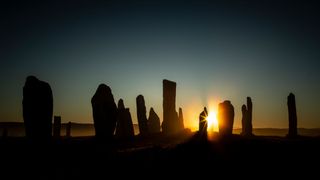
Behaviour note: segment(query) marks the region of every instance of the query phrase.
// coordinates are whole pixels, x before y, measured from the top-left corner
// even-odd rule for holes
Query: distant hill
[[[288,131],[288,129],[282,128],[254,128],[253,130],[253,134],[260,136],[279,136],[283,137],[287,135]],[[320,128],[309,128],[311,129],[303,128],[298,128],[298,133],[303,136],[320,136]],[[235,134],[240,134],[242,130],[240,129],[234,129],[233,132]]]
[[[12,136],[16,137],[25,136],[25,132],[24,125],[22,122],[0,122],[0,137],[3,133],[3,130],[6,128],[8,132],[8,136]],[[71,135],[74,136],[93,136],[95,133],[93,124],[85,123],[72,123],[71,128]],[[282,128],[254,128],[253,131],[254,134],[260,136],[279,136],[283,137],[287,135],[288,129]],[[298,131],[300,135],[307,136],[320,136],[320,128],[314,128],[310,129],[306,128],[299,128]],[[61,135],[65,137],[66,131],[66,124],[64,123],[62,124]],[[136,135],[139,134],[139,129],[138,124],[134,124],[134,131]],[[241,132],[241,128],[240,128],[232,130],[234,134],[240,134]]]

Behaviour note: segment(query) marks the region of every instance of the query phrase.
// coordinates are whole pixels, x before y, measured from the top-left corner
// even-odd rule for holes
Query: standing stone
[[[134,137],[134,132],[132,120],[129,108],[125,108],[124,104],[122,99],[120,99],[118,103],[118,113],[116,129],[116,137],[117,137],[121,139],[128,139]]]
[[[117,109],[110,87],[104,84],[100,84],[91,100],[92,105],[93,117],[94,125],[97,139],[98,138],[104,138],[108,139],[112,138],[116,127],[117,115]]]
[[[148,134],[148,126],[146,114],[146,108],[144,98],[142,95],[138,95],[136,99],[137,115],[139,127],[140,135],[144,135]]]
[[[245,104],[243,104],[241,108],[242,114],[242,122],[241,120],[242,124],[242,133],[240,134],[245,135],[246,133],[246,127],[247,119],[248,119],[247,117],[248,113],[247,108]]]
[[[184,119],[183,115],[182,108],[179,108],[179,113],[178,117],[179,125],[179,129],[184,129]]]
[[[53,104],[53,97],[51,88],[49,84],[45,82],[39,80],[33,76],[28,76],[26,80],[25,84],[23,88],[23,116],[25,127],[25,132],[27,137],[34,140],[50,140],[52,135],[52,126]]]
[[[218,108],[218,112],[217,116],[219,121],[219,134],[223,135],[232,135],[233,126],[234,120],[234,108],[230,101],[227,100],[222,103],[219,104]]]
[[[61,116],[54,116],[54,126],[53,135],[55,138],[59,138],[61,136],[60,131],[61,133]]]
[[[148,127],[149,133],[159,133],[160,131],[160,119],[156,113],[155,112],[153,108],[151,108],[149,112]]]
[[[118,102],[118,110],[125,109],[125,108],[124,104],[123,99],[120,99]]]
[[[248,111],[247,119],[248,117],[247,124],[247,133],[245,134],[249,135],[252,135],[252,109],[253,107],[251,97],[247,97],[247,113]]]
[[[245,105],[242,106],[242,135],[246,136],[250,136],[253,135],[252,132],[252,101],[250,97],[247,97],[247,106]]]
[[[69,121],[66,125],[66,136],[67,138],[71,138],[71,129],[72,123],[70,122]]]
[[[287,98],[288,113],[289,117],[289,131],[287,136],[290,137],[296,137],[298,135],[297,130],[297,119],[296,108],[295,95],[292,93],[291,92]]]
[[[179,123],[178,116],[176,110],[175,104],[176,94],[176,83],[172,81],[167,80],[163,80],[163,116],[162,129],[163,133],[169,134],[176,133],[182,130],[180,126],[179,128]]]
[[[208,115],[208,112],[205,106],[204,109],[200,114],[199,117],[199,133],[202,134],[207,134],[207,129],[208,125],[206,117],[207,119]]]

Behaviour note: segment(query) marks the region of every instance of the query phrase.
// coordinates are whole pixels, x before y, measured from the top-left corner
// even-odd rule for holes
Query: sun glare
[[[208,124],[208,131],[213,131],[217,132],[218,130],[218,126],[217,113],[213,111],[209,111],[208,115],[206,119]]]

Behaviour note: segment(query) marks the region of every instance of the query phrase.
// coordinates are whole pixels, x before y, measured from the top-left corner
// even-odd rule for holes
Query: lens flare
[[[213,131],[218,132],[218,126],[217,113],[213,111],[209,111],[207,118],[206,118],[208,126],[208,131]]]

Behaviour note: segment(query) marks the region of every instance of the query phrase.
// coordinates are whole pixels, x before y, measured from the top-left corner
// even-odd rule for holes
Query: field
[[[133,140],[122,141],[118,140],[98,141],[92,136],[55,139],[50,143],[38,143],[30,142],[22,137],[10,137],[1,139],[0,154],[2,175],[7,175],[13,179],[21,177],[35,179],[108,179],[112,177],[124,178],[129,175],[135,178],[168,178],[172,176],[187,177],[205,177],[209,174],[226,177],[243,176],[254,177],[253,172],[269,177],[280,175],[291,176],[302,174],[306,177],[317,174],[320,157],[320,138],[301,136],[295,139],[291,139],[275,136],[265,136],[243,137],[239,135],[233,135],[229,137],[220,137],[217,133],[211,134],[207,138],[192,132],[187,131],[174,136],[166,136],[162,134],[157,134],[144,138],[137,136]]]

